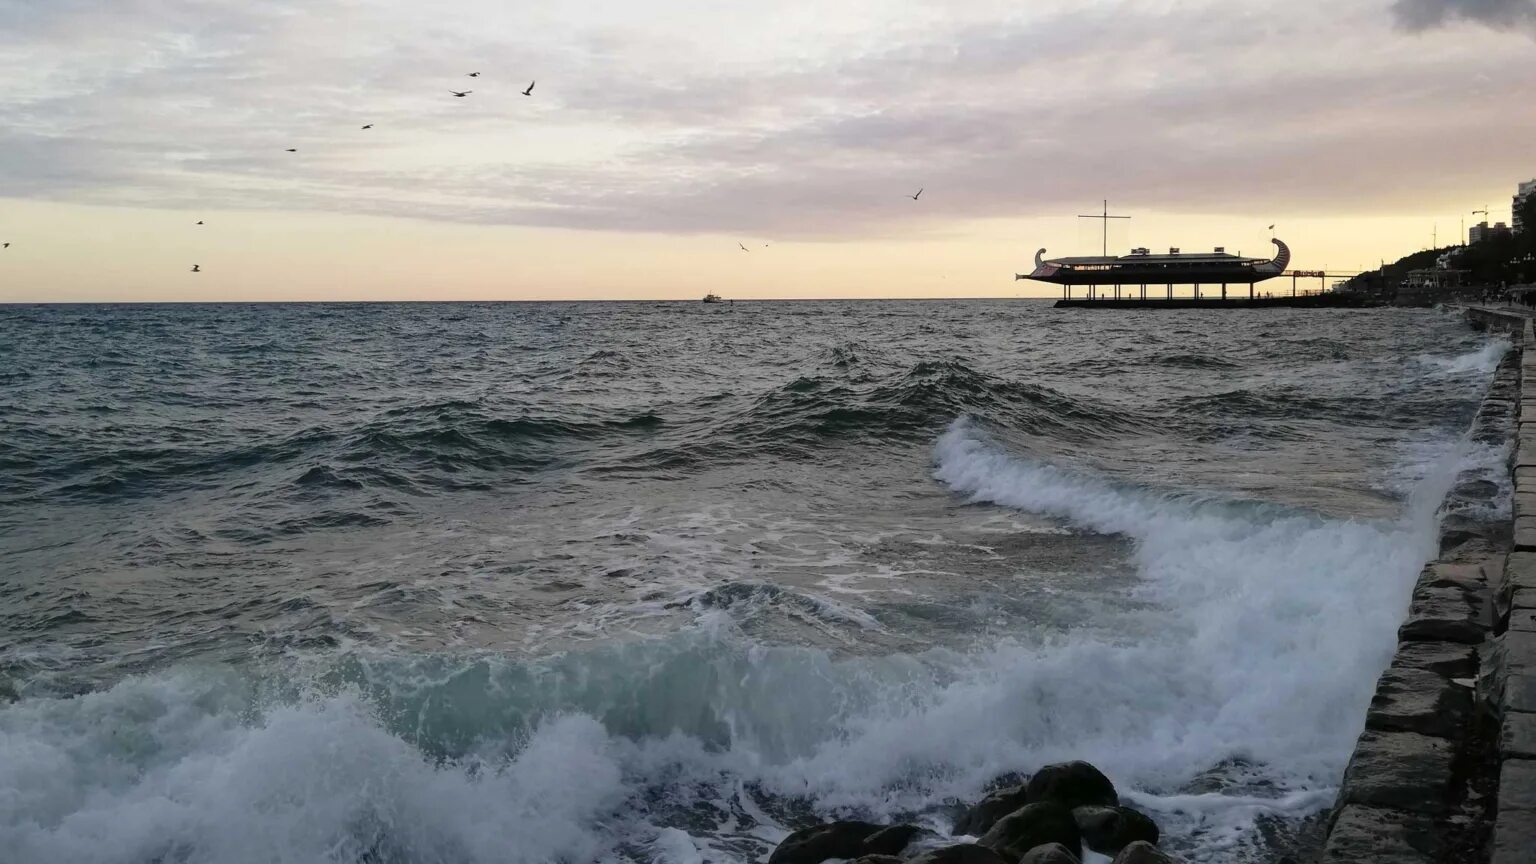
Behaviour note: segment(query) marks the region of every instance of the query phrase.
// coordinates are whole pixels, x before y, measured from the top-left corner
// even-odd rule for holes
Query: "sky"
[[[1099,223],[1075,217],[1103,209],[1133,217],[1112,227],[1110,252],[1141,246],[1270,253],[1268,224],[1293,248],[1293,268],[1354,271],[1459,237],[1463,222],[1507,219],[1515,184],[1536,174],[1536,0],[1133,0],[844,0],[458,1],[450,6],[398,0],[0,0],[0,243],[0,302],[696,298],[709,291],[736,298],[1057,296],[1057,287],[1013,280],[1043,247],[1051,256],[1097,253]]]

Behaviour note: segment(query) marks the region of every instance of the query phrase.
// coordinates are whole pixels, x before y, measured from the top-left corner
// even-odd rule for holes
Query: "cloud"
[[[1471,21],[1499,30],[1526,29],[1536,35],[1536,0],[1395,0],[1392,9],[1400,25],[1412,31],[1421,31],[1441,27],[1460,21]]]
[[[680,0],[669,25],[663,3],[639,21],[584,10],[511,14],[490,2],[446,22],[417,4],[331,0],[257,5],[184,0],[48,3],[26,1],[0,40],[0,74],[13,83],[0,96],[0,196],[166,207],[317,210],[483,223],[660,232],[730,232],[813,239],[855,237],[961,220],[1064,212],[1104,197],[1161,210],[1380,208],[1466,180],[1460,165],[1492,172],[1519,161],[1536,121],[1516,112],[1536,80],[1536,61],[1488,35],[1439,40],[1433,53],[1385,28],[1374,0],[1278,15],[1264,7],[1196,4],[1032,5],[1029,15],[984,3],[908,21],[924,4],[869,0],[812,42],[795,41],[804,15],[834,15],[811,1],[786,0],[752,21],[698,22]],[[478,70],[469,100],[445,95]],[[1482,64],[1497,64],[1500,76],[1473,81]],[[517,94],[531,77],[540,81],[536,99]],[[1469,136],[1467,128],[1500,128],[1502,136]],[[903,198],[918,186],[928,187],[920,205]]]

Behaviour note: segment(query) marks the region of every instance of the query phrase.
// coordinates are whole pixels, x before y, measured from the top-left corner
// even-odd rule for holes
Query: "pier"
[[[1513,495],[1512,515],[1502,516],[1491,506],[1498,491],[1487,478],[1469,472],[1459,476],[1441,507],[1440,556],[1423,569],[1413,589],[1394,658],[1380,678],[1330,816],[1322,863],[1337,864],[1528,864],[1536,859],[1536,349],[1531,317],[1509,310],[1472,306],[1464,311],[1472,326],[1509,332],[1515,345],[1501,363],[1473,424],[1470,438],[1482,445],[1509,448]]]

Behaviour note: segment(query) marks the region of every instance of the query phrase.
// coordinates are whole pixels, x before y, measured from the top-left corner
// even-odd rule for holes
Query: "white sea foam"
[[[247,678],[191,668],[127,680],[108,690],[68,700],[25,700],[0,709],[0,845],[17,864],[59,861],[140,864],[147,862],[517,862],[612,859],[624,852],[679,862],[750,857],[720,833],[772,842],[784,832],[753,798],[762,792],[808,798],[823,812],[855,812],[875,817],[930,812],[948,797],[973,798],[993,776],[1061,759],[1086,758],[1100,765],[1198,859],[1227,860],[1261,813],[1296,815],[1326,807],[1356,736],[1377,674],[1387,661],[1415,573],[1433,549],[1435,508],[1461,464],[1448,448],[1418,485],[1400,521],[1389,523],[1335,521],[1295,510],[1156,492],[1008,454],[969,421],[960,420],[937,443],[935,476],[964,497],[1059,519],[1065,527],[1129,537],[1143,610],[1092,630],[953,651],[843,658],[813,648],[753,644],[727,613],[708,613],[684,633],[524,663],[489,658],[376,661],[357,665],[326,688],[280,698],[257,696]],[[698,802],[713,816],[670,825],[665,811]],[[1226,791],[1196,795],[1188,784],[1215,769]]]

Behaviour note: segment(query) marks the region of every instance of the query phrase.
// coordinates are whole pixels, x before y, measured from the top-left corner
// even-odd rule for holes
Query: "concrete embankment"
[[[1393,660],[1379,680],[1363,732],[1347,768],[1332,817],[1322,860],[1328,864],[1531,864],[1536,861],[1536,349],[1530,320],[1494,310],[1468,310],[1469,322],[1511,333],[1515,346],[1502,361],[1470,432],[1478,442],[1511,448],[1514,500],[1513,520],[1491,506],[1499,485],[1470,472],[1459,477],[1443,506],[1439,558],[1425,567],[1415,586]]]

